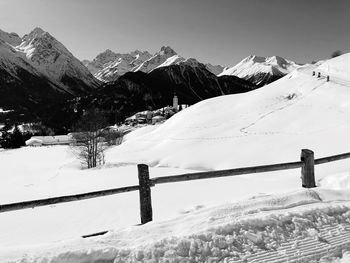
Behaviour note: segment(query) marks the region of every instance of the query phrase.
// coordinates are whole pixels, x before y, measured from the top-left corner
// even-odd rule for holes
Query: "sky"
[[[146,50],[153,53],[165,45],[171,46],[177,53],[186,58],[193,57],[202,62],[230,66],[237,64],[240,60],[250,55],[269,56],[278,55],[302,64],[327,58],[336,50],[350,53],[350,0],[344,0],[54,0],[0,0],[0,29],[9,32],[15,32],[22,36],[36,27],[40,27],[62,42],[78,59],[92,59],[107,48],[120,53],[136,50]]]

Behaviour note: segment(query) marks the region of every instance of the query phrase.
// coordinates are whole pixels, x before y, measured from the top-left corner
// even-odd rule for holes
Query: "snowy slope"
[[[291,72],[300,66],[296,64],[296,63],[278,56],[268,57],[261,57],[252,55],[244,59],[236,65],[230,68],[225,69],[219,76],[228,75],[234,75],[243,78],[252,82],[255,84],[262,86],[271,82],[276,78],[281,77]]]
[[[299,171],[287,171],[181,183],[158,186],[152,189],[152,196],[155,221],[144,226],[135,226],[138,222],[138,192],[52,206],[0,214],[0,262],[58,262],[62,263],[85,262],[161,262],[181,260],[197,262],[209,262],[218,258],[240,262],[283,262],[291,260],[319,259],[327,254],[341,256],[338,248],[349,246],[350,226],[348,219],[350,206],[349,185],[350,162],[345,160],[331,167],[317,171],[320,188],[310,190],[300,190]],[[8,176],[5,185],[0,186],[5,202],[31,199],[135,184],[137,179],[136,167],[125,164],[120,164],[108,154],[108,167],[90,170],[78,170],[76,162],[66,146],[26,148],[9,152],[1,152],[2,177]],[[187,171],[165,168],[150,168],[151,177],[180,173]],[[93,233],[109,229],[109,233],[101,237],[82,239],[81,235]],[[25,157],[23,166],[10,165],[14,157]],[[341,174],[328,175],[329,171],[338,169],[348,172]],[[33,166],[33,160],[44,157],[46,161]],[[141,130],[134,132],[133,136],[141,136]],[[152,126],[147,130],[154,130]]]
[[[33,66],[27,61],[24,55],[20,53],[12,46],[8,43],[0,39],[0,53],[1,57],[0,62],[0,67],[4,70],[8,72],[10,74],[15,77],[19,77],[17,75],[17,70],[18,68],[22,68],[34,75],[41,75],[41,73]]]
[[[172,56],[166,59],[165,62],[164,62],[155,68],[157,68],[164,67],[176,64],[185,60],[184,58],[178,55],[173,55],[175,56]]]
[[[167,46],[163,46],[160,50],[160,51],[155,53],[152,57],[141,64],[139,66],[135,67],[133,71],[140,71],[148,73],[149,72],[156,68],[165,62],[171,57],[177,55],[176,53],[171,47]]]
[[[136,139],[130,139],[114,151],[115,158],[125,161],[132,162],[141,160],[153,165],[200,169],[217,169],[295,160],[301,149],[307,147],[315,150],[317,157],[349,151],[350,145],[347,140],[350,123],[350,88],[342,83],[350,80],[350,69],[347,63],[350,63],[350,53],[326,62],[332,68],[344,77],[343,82],[332,81],[328,82],[323,78],[312,77],[312,66],[308,66],[295,71],[268,86],[243,94],[224,96],[203,101],[186,109],[173,117],[157,129]],[[341,67],[342,71],[337,70],[339,63],[344,63]],[[324,69],[325,63],[318,68]],[[331,137],[334,143],[328,143]],[[265,154],[268,148],[269,154]]]

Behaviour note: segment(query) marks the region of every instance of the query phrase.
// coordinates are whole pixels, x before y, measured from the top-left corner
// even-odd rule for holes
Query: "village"
[[[117,125],[109,126],[104,129],[106,131],[112,131],[119,132],[123,134],[126,134],[138,128],[143,127],[149,125],[158,125],[162,123],[169,118],[180,111],[190,106],[186,104],[179,104],[178,96],[174,94],[172,106],[168,106],[155,110],[149,110],[138,112],[131,116],[125,119],[125,120],[121,125]],[[37,136],[33,136],[25,142],[26,146],[38,146],[61,145],[70,145],[76,142],[75,136],[77,134],[73,132],[65,135],[57,135]],[[29,126],[23,123],[22,127],[22,131],[29,128]]]

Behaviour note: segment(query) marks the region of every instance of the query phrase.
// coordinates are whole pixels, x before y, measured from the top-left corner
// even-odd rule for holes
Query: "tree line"
[[[123,132],[108,128],[108,121],[105,113],[97,109],[93,108],[88,110],[84,111],[81,118],[74,124],[71,135],[72,140],[71,143],[71,148],[84,167],[91,168],[104,164],[105,160],[105,151],[109,146],[120,144],[123,136]],[[22,132],[18,124],[12,124],[6,123],[5,126],[0,129],[0,148],[10,149],[19,148],[25,145],[25,141],[32,137],[33,133]],[[41,131],[47,135],[52,135],[50,129],[44,129]]]

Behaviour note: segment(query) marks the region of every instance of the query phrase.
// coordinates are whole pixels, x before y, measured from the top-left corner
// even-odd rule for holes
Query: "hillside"
[[[348,134],[350,119],[350,107],[348,102],[350,97],[349,81],[350,70],[348,66],[350,62],[350,53],[322,63],[317,69],[312,66],[303,67],[268,85],[248,93],[218,97],[200,102],[174,116],[163,125],[151,132],[128,140],[114,151],[115,158],[127,162],[142,161],[154,165],[201,169],[216,169],[294,160],[301,148],[310,148],[315,151],[317,156],[322,156],[349,151]],[[327,70],[329,65],[331,75],[330,83],[324,77],[318,78],[312,75],[312,71]],[[334,141],[330,145],[329,140]],[[134,153],[129,151],[135,149]]]

